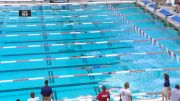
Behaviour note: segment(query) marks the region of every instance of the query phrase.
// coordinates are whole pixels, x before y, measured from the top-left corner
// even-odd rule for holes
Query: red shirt
[[[110,96],[109,92],[105,91],[102,91],[101,94],[100,92],[96,98],[97,99],[100,101],[109,101],[107,99],[109,98],[110,101]]]

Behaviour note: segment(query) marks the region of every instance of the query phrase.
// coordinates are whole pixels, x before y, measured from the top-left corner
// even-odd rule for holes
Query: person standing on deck
[[[102,89],[103,91],[97,95],[96,99],[99,101],[110,101],[110,95],[108,91],[106,91],[106,86],[102,86]]]
[[[168,101],[168,97],[170,92],[170,86],[169,75],[165,73],[164,76],[164,86],[162,90],[162,101]]]
[[[132,101],[132,94],[130,89],[129,91],[129,83],[127,81],[124,85],[124,89],[123,87],[120,91],[120,101]]]
[[[43,101],[51,101],[52,93],[52,89],[49,85],[48,87],[48,80],[45,80],[45,86],[41,89],[41,93]]]

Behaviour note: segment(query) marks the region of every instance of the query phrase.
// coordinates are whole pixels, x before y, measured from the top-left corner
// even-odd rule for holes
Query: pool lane
[[[134,43],[126,42],[125,43],[119,42],[107,43],[107,41],[126,40],[146,40],[137,33],[133,31],[131,27],[120,21],[122,23],[115,24],[115,26],[109,25],[104,27],[105,24],[99,24],[103,27],[93,27],[89,26],[83,27],[78,27],[74,30],[83,30],[86,34],[74,35],[59,35],[59,31],[57,35],[52,36],[48,34],[44,40],[43,33],[39,31],[31,32],[17,32],[21,30],[13,28],[11,33],[10,31],[3,32],[3,37],[1,47],[7,47],[0,50],[1,55],[0,60],[5,61],[3,64],[0,64],[1,71],[0,76],[3,76],[0,81],[2,80],[17,79],[26,78],[49,77],[61,75],[86,74],[107,72],[135,70],[140,70],[155,69],[155,71],[151,71],[139,73],[112,74],[96,76],[97,75],[92,76],[65,78],[54,78],[49,79],[50,83],[50,86],[52,86],[54,91],[54,99],[75,98],[82,95],[94,95],[98,94],[99,90],[99,85],[107,84],[109,88],[114,87],[122,87],[123,83],[127,81],[131,83],[131,87],[134,93],[149,92],[160,91],[163,83],[162,76],[164,71],[156,71],[156,69],[170,68],[179,68],[180,65],[173,59],[169,58],[166,52],[158,47],[153,45],[149,42],[145,41],[139,42],[132,42]],[[41,86],[43,86],[43,80],[26,81],[21,81],[10,83],[0,83],[1,86],[0,93],[2,93],[3,99],[7,101],[11,101],[18,97],[26,100],[27,96],[30,91],[35,91],[39,95]],[[134,7],[136,6],[133,4],[124,4],[120,5],[115,5],[123,12],[131,16],[126,16],[130,19],[132,15],[137,17],[137,18],[142,16],[147,15],[147,18],[142,18],[142,20],[150,18],[152,16],[149,14],[131,14],[134,13],[142,13],[143,10],[135,8],[130,8],[122,9],[119,7],[125,7],[128,5]],[[164,44],[167,42],[171,44],[175,44],[173,42],[179,41],[177,37],[176,31],[169,29],[165,29],[171,32],[173,31],[172,36],[164,34],[165,36],[158,34],[162,31],[157,32],[157,37],[154,37],[159,41]],[[153,27],[149,30],[143,30],[151,33],[159,27],[162,28],[165,26],[161,23],[157,21],[155,28],[149,21],[147,26],[144,22],[140,21],[135,23],[139,26],[142,26],[144,29]],[[171,74],[173,76],[172,81],[172,85],[176,84],[179,77],[179,71],[165,71]],[[112,30],[120,30],[115,32],[110,32],[96,31],[96,33],[91,35],[90,32],[86,33],[88,31],[109,29],[110,26]],[[56,45],[68,44],[69,42],[76,43],[76,45],[72,44],[66,46],[48,47],[46,46],[52,44]],[[169,46],[169,47],[179,55],[179,47]],[[27,46],[30,45],[33,47],[23,48],[12,48],[14,46]],[[21,34],[40,34],[40,36],[24,36]],[[4,35],[18,34],[23,36],[8,37]],[[86,42],[94,42],[97,44],[79,44]],[[13,98],[3,98],[7,95],[11,94]],[[11,93],[8,91],[14,91],[18,92],[18,95]],[[32,45],[44,45],[44,47],[37,47]],[[62,40],[60,41],[46,41],[48,40]],[[16,63],[12,62],[15,60],[20,60]],[[147,88],[144,88],[144,85],[149,85]],[[56,29],[54,26],[52,29],[49,28],[48,30]],[[125,30],[129,30],[130,27],[132,31],[123,31]],[[22,54],[17,56],[11,54]],[[157,85],[150,85],[152,82]],[[31,60],[31,62],[25,61],[29,59]],[[94,58],[90,58],[89,56],[94,56]],[[38,42],[38,40],[42,40],[42,42]],[[6,62],[11,60],[11,63]],[[43,52],[46,54],[39,54]],[[58,52],[56,53],[50,53],[52,52]],[[54,60],[55,57],[58,60]],[[118,25],[120,27],[115,27]],[[52,31],[53,33],[56,31]],[[10,46],[11,48],[7,48]],[[92,38],[94,39],[87,39]]]

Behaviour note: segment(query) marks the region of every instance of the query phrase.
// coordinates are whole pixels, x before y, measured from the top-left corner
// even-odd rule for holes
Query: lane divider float
[[[26,78],[14,79],[4,80],[0,80],[0,83],[5,83],[18,82],[27,81],[42,80],[53,78],[62,78],[60,79],[64,78],[68,78],[79,77],[94,76],[110,75],[113,74],[123,74],[136,73],[151,72],[156,72],[171,71],[180,71],[180,67],[172,67],[170,68],[164,68],[152,69],[136,70],[119,71],[111,72],[102,72],[96,73],[82,74],[78,74],[64,75],[52,76],[48,77],[50,76],[46,77],[42,77]]]
[[[115,12],[115,16],[116,15],[123,19],[123,21],[127,23],[132,26],[133,29],[137,32],[143,37],[150,41],[153,45],[157,45],[158,46],[162,49],[166,51],[167,51],[168,55],[171,57],[173,57],[178,63],[180,61],[180,57],[176,55],[177,54],[162,44],[157,41],[157,40],[153,38],[149,35],[146,33],[132,22],[129,20],[115,8],[110,4],[108,4],[108,6],[110,9],[111,10]]]
[[[14,63],[29,62],[37,62],[49,60],[63,60],[76,59],[80,59],[87,58],[85,59],[90,58],[101,58],[106,57],[104,58],[111,57],[118,57],[122,56],[137,55],[151,55],[162,54],[167,53],[166,51],[164,52],[147,52],[133,53],[129,53],[115,54],[111,54],[99,55],[95,55],[81,56],[77,56],[65,57],[51,58],[44,58],[34,59],[20,60],[16,60],[4,61],[0,61],[0,64],[9,64]],[[180,50],[175,50],[174,52],[178,53],[179,51],[180,53]]]

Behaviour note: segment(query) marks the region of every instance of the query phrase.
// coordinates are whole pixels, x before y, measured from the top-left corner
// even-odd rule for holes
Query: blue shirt
[[[165,80],[164,85],[164,87],[170,87],[170,83],[169,80]]]
[[[41,89],[41,94],[45,97],[49,97],[52,93],[52,88],[48,86],[46,86]]]

